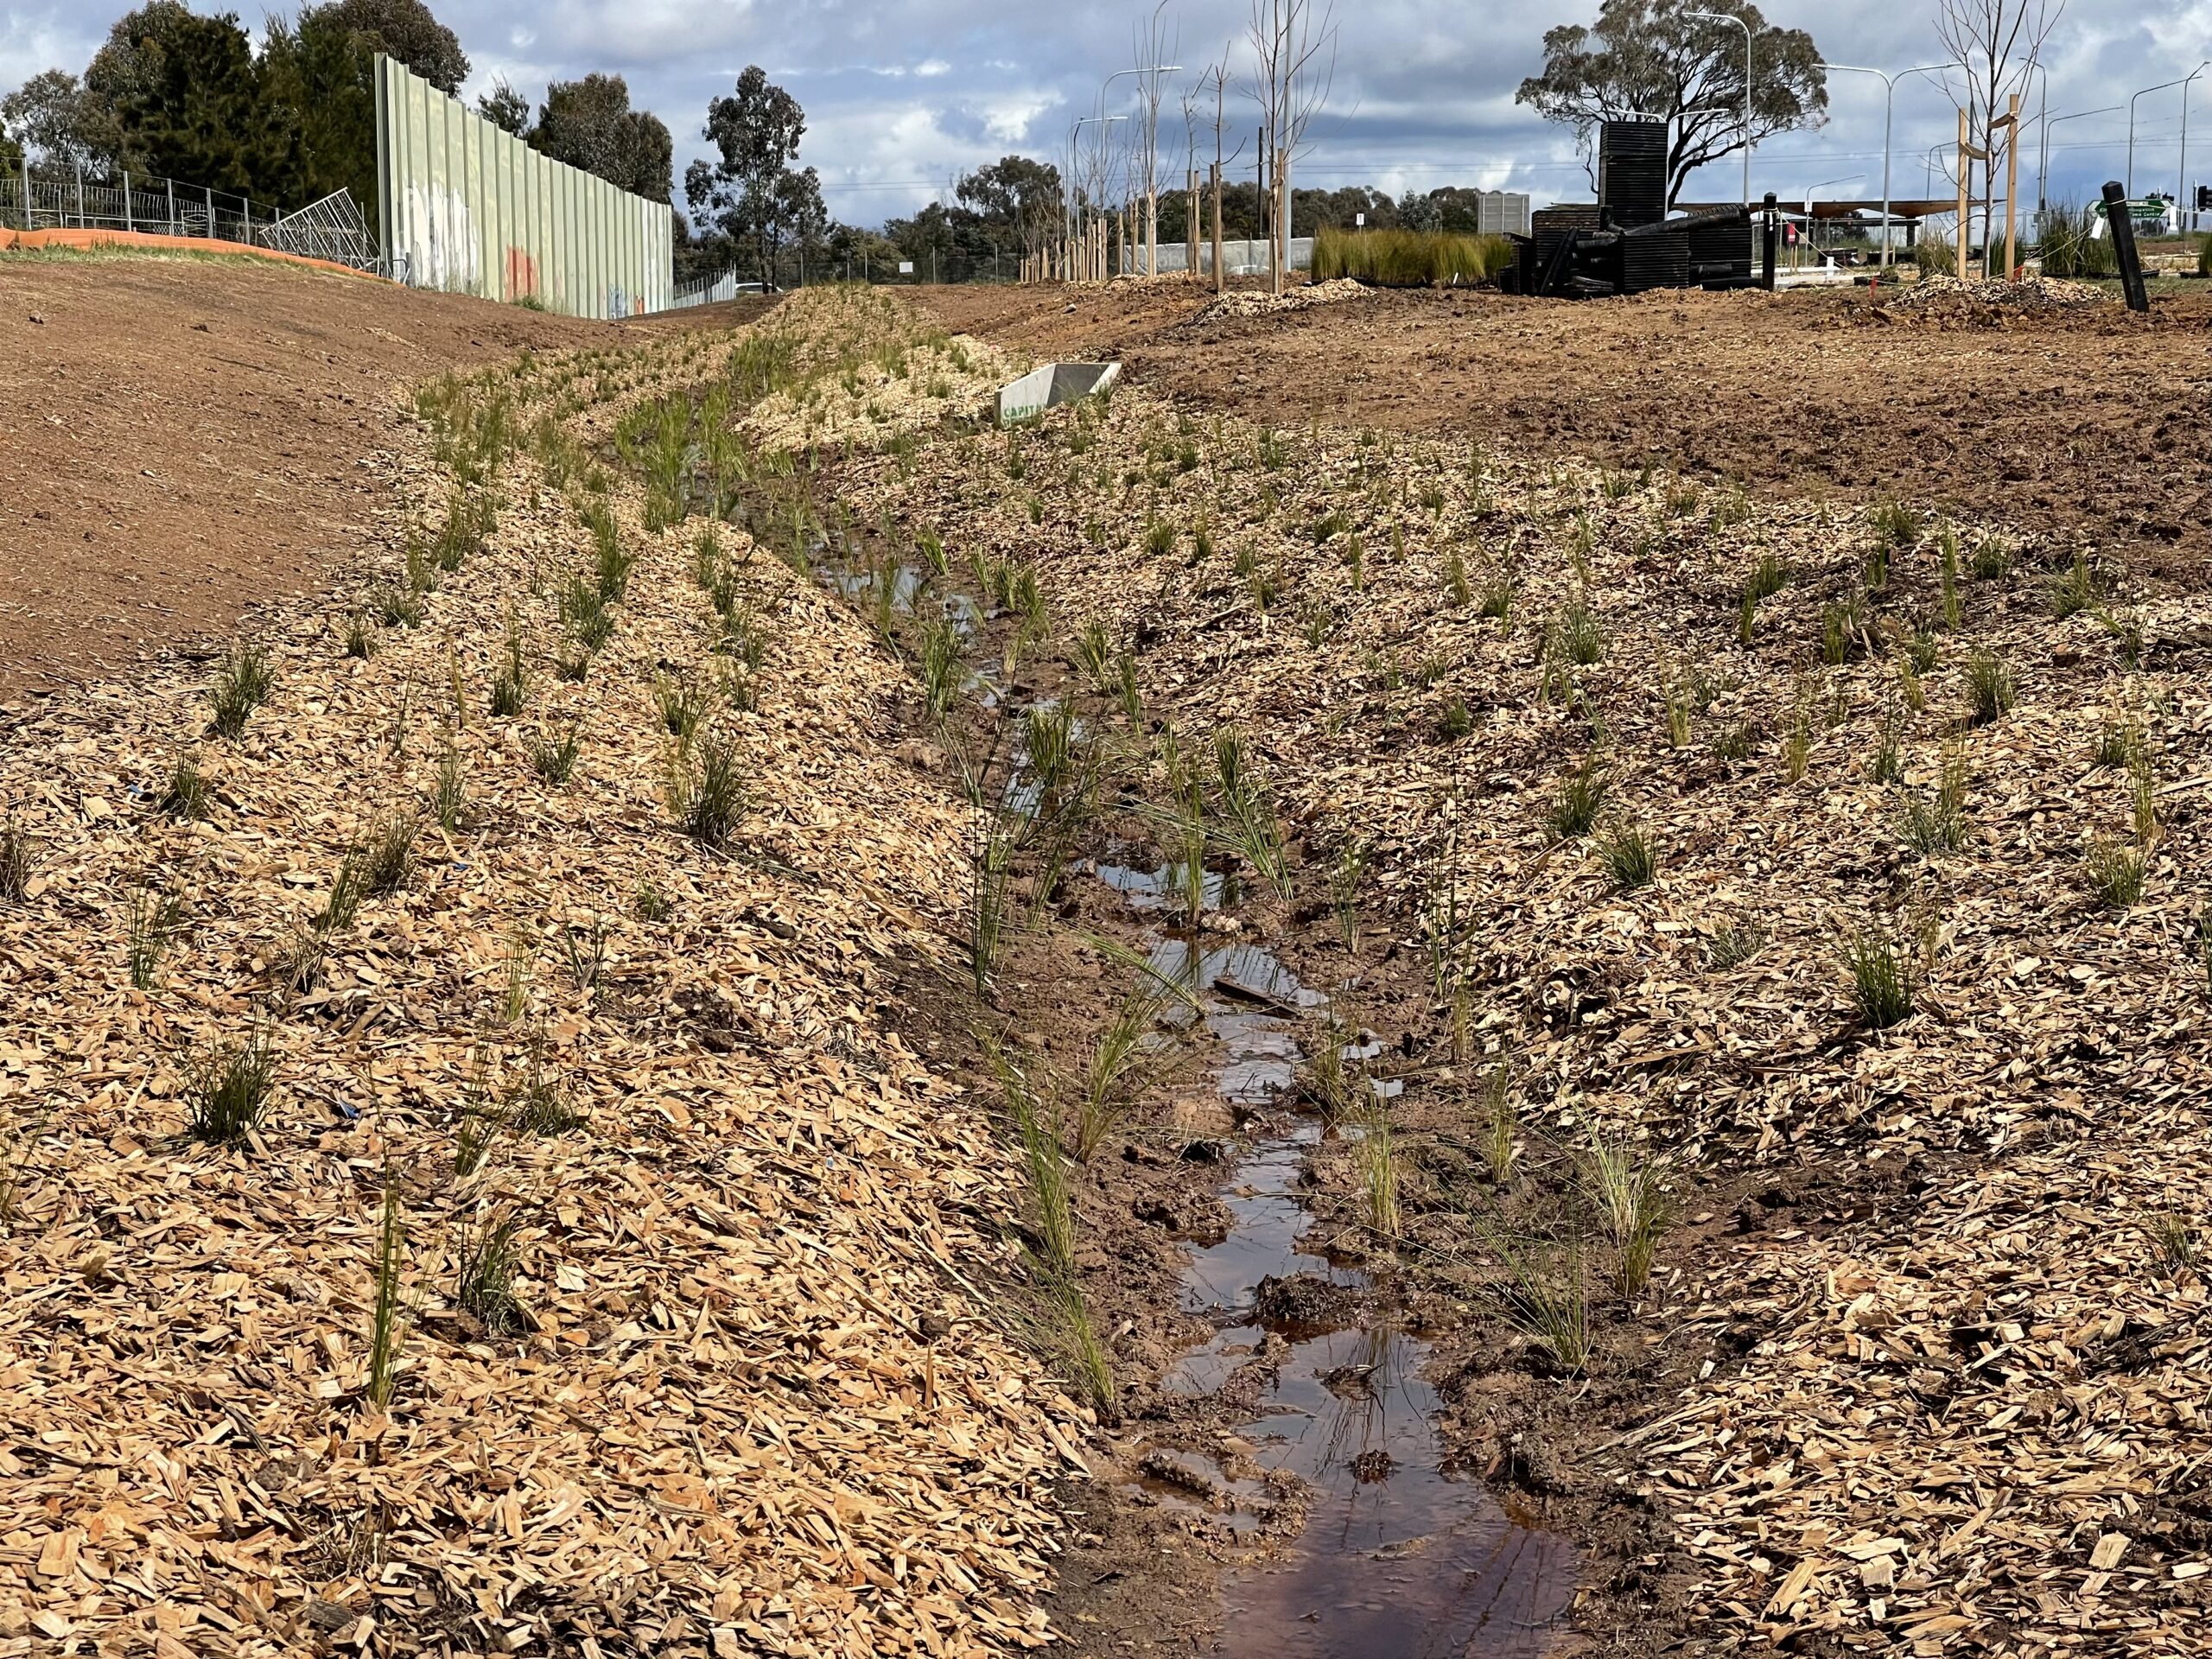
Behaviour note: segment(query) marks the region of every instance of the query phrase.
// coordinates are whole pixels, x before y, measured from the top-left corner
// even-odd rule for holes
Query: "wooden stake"
[[[1217,295],[1224,291],[1225,279],[1224,271],[1223,222],[1224,194],[1221,162],[1217,159],[1211,167],[1212,204],[1211,222],[1211,248],[1214,288]]]
[[[1199,207],[1198,174],[1193,166],[1187,170],[1186,254],[1186,274],[1194,283],[1198,277]]]
[[[1961,108],[1958,115],[1958,182],[1956,243],[1956,270],[1958,278],[1962,283],[1967,280],[1967,246],[1969,239],[1967,165],[1970,150],[1967,113]]]
[[[2006,206],[2006,255],[2005,280],[2013,280],[2018,271],[2017,215],[2019,134],[2019,95],[2016,92],[2010,96]]]

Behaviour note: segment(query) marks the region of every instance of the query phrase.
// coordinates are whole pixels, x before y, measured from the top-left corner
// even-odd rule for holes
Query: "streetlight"
[[[1752,142],[1752,35],[1748,24],[1740,16],[1693,10],[1682,14],[1688,17],[1733,23],[1744,30],[1745,43],[1745,79],[1743,131],[1745,151],[1744,180],[1744,202],[1747,211],[1751,205],[1751,168]]]
[[[1114,122],[1128,119],[1126,116],[1112,115],[1078,118],[1071,130],[1071,157],[1077,136],[1084,126],[1090,124],[1110,125]],[[1103,218],[1103,204],[1093,207],[1093,211]],[[1102,87],[1101,98],[1102,105],[1103,94]]]
[[[2041,152],[2038,163],[2038,199],[2039,214],[2045,204],[2048,162],[2050,147],[2050,130],[2066,121],[2120,111],[2125,105],[2112,105],[2085,111],[2080,111],[2048,118],[2044,122],[2041,137]]]
[[[1809,245],[1813,234],[1813,217],[1812,211],[1815,199],[1820,190],[1833,185],[1855,181],[1864,177],[1864,174],[1842,176],[1821,181],[1808,188],[1803,198],[1803,207],[1806,221],[1805,242]]]
[[[2200,64],[2182,83],[2183,93],[2179,173],[2176,199],[2176,231],[2178,235],[2183,232],[2183,215],[2187,213],[2186,154],[2190,86],[2194,80],[2202,75],[2208,67],[2212,67],[2212,60]]]
[[[1885,113],[1883,181],[1883,230],[1882,267],[1887,269],[1891,262],[1891,158],[1895,82],[1909,76],[1966,67],[1963,63],[1951,62],[1913,67],[1893,74],[1877,68],[1821,62],[1816,66],[1826,71],[1842,71],[1873,74],[1883,79],[1885,88]]]
[[[2183,85],[2183,80],[2179,79],[2142,89],[2132,96],[2129,104],[2129,130],[2127,152],[2126,191],[2129,197],[2133,199],[2133,162],[2134,146],[2135,117],[2135,103],[2141,96]]]

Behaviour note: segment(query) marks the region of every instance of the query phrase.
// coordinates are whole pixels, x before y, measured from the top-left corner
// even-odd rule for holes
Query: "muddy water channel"
[[[1395,1323],[1388,1294],[1363,1268],[1325,1255],[1306,1195],[1311,1155],[1333,1129],[1296,1103],[1300,1034],[1328,1004],[1262,947],[1177,933],[1166,921],[1188,901],[1177,872],[1100,861],[1087,868],[1156,930],[1148,940],[1154,972],[1195,995],[1184,1022],[1202,1021],[1219,1048],[1213,1084],[1242,1127],[1219,1195],[1230,1221],[1224,1235],[1194,1246],[1179,1287],[1182,1312],[1213,1326],[1211,1336],[1183,1354],[1163,1388],[1193,1402],[1220,1395],[1227,1417],[1219,1459],[1178,1444],[1170,1432],[1140,1447],[1137,1480],[1160,1505],[1200,1513],[1248,1541],[1248,1563],[1229,1570],[1216,1652],[1228,1659],[1471,1659],[1544,1653],[1573,1594],[1578,1559],[1566,1541],[1516,1522],[1478,1481],[1453,1467],[1433,1428],[1440,1401],[1421,1374],[1428,1346]],[[965,636],[978,632],[988,613],[912,566],[859,562],[823,538],[808,550],[829,560],[817,575],[859,605],[906,616],[937,610]],[[1025,815],[1037,810],[1026,748],[1019,736],[1001,792],[1003,810]],[[1234,907],[1235,882],[1202,871],[1202,911]],[[1303,1521],[1287,1544],[1273,1527],[1294,1485]],[[984,671],[963,688],[987,707],[1001,706],[1001,687]]]
[[[1304,1197],[1308,1160],[1327,1131],[1319,1116],[1291,1106],[1303,1019],[1327,1003],[1262,948],[1240,944],[1202,950],[1195,973],[1200,1016],[1221,1047],[1216,1087],[1248,1128],[1219,1194],[1230,1220],[1225,1236],[1193,1251],[1179,1289],[1184,1311],[1214,1324],[1214,1334],[1184,1355],[1165,1386],[1187,1397],[1221,1394],[1249,1366],[1260,1370],[1257,1413],[1234,1427],[1225,1464],[1187,1449],[1154,1449],[1141,1462],[1161,1503],[1205,1507],[1241,1532],[1258,1529],[1285,1474],[1306,1489],[1305,1522],[1294,1544],[1227,1579],[1219,1654],[1343,1659],[1541,1654],[1574,1591],[1576,1554],[1563,1540],[1516,1522],[1478,1482],[1453,1469],[1433,1430],[1438,1397],[1421,1374],[1427,1346],[1391,1322],[1364,1271],[1329,1259],[1313,1234],[1314,1218]],[[1158,940],[1151,956],[1156,971],[1186,986],[1192,982],[1189,942]],[[1167,878],[1108,867],[1098,872],[1141,907]]]

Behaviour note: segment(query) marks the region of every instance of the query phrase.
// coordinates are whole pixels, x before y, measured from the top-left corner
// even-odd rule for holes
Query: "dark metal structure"
[[[2127,308],[2138,313],[2146,313],[2150,306],[2137,246],[2133,224],[2124,186],[2114,181],[2103,186],[2102,200]]]
[[[1751,287],[1753,214],[1740,206],[1669,219],[1666,211],[1666,124],[1649,120],[1601,123],[1599,136],[1599,201],[1593,205],[1563,205],[1533,213],[1530,237],[1522,244],[1514,287],[1524,294],[1576,298],[1632,294],[1656,289]]]

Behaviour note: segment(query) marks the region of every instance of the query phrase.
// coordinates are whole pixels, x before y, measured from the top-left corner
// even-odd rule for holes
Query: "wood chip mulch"
[[[652,701],[654,674],[715,675],[686,525],[648,536],[629,482],[607,493],[638,561],[613,634],[579,685],[556,677],[558,589],[592,562],[577,511],[518,454],[500,471],[499,527],[428,599],[419,627],[375,627],[368,661],[340,652],[356,594],[265,615],[251,630],[276,666],[275,690],[234,741],[208,733],[210,661],[178,659],[139,680],[93,685],[17,719],[0,742],[0,804],[35,860],[26,898],[0,906],[0,1120],[7,1128],[0,1243],[0,1655],[520,1652],[859,1655],[1002,1653],[1043,1642],[1057,1477],[1079,1465],[1084,1421],[1016,1340],[1002,1302],[1014,1173],[988,1122],[892,1030],[904,983],[959,976],[957,805],[893,754],[895,672],[843,608],[726,531],[772,639],[755,710],[716,709],[744,753],[749,806],[735,847],[713,855],[673,831],[664,797],[673,745]],[[721,372],[731,343],[676,337],[621,357],[543,356],[499,381],[522,429],[550,410],[588,436],[627,400]],[[186,1136],[183,1098],[194,1056],[259,1033],[277,1059],[272,1104],[245,1145],[213,1147]],[[289,989],[289,968],[347,850],[394,812],[422,824],[412,874],[335,932],[312,989]],[[366,1397],[386,1183],[400,1194],[405,1334],[389,1407]],[[405,534],[435,531],[451,485],[424,440],[375,464],[397,501],[376,581],[395,576]],[[461,1256],[504,1220],[518,1249],[511,1301],[472,1312],[456,1300]],[[126,975],[129,908],[139,893],[176,892],[182,911],[149,990]],[[511,626],[522,637],[530,688],[520,715],[493,719],[486,698]],[[173,763],[196,753],[214,798],[204,823],[159,810]],[[524,746],[575,726],[582,747],[571,781],[543,782]],[[429,813],[442,763],[459,768],[469,804],[450,834]],[[466,1134],[496,1128],[480,1168],[455,1173]],[[518,1103],[559,1105],[531,1134]],[[672,914],[640,918],[648,889]]]
[[[2038,544],[1998,524],[1957,524],[1957,622],[1942,621],[1942,528],[1927,509],[1882,574],[1866,515],[1692,482],[1320,425],[1286,434],[1126,388],[1025,430],[854,460],[836,476],[842,499],[951,549],[1035,561],[1063,632],[1096,620],[1139,659],[1150,713],[1192,733],[1243,727],[1316,873],[1358,836],[1415,952],[1454,902],[1483,1028],[1514,1063],[1530,1118],[1569,1141],[1593,1123],[1648,1140],[1685,1167],[1772,1168],[1779,1181],[1853,1191],[1853,1172],[1885,1171],[1885,1197],[1796,1221],[1787,1208],[1718,1235],[1694,1269],[1668,1257],[1642,1318],[1656,1339],[1677,1323],[1726,1335],[1719,1360],[1608,1459],[1608,1474],[1649,1495],[1697,1573],[1696,1630],[1724,1648],[1816,1644],[1909,1653],[2212,1652],[2212,1322],[2202,1267],[2212,1200],[2207,963],[2200,945],[2212,721],[2203,688],[2212,603],[2140,583],[2108,550]],[[1588,851],[1545,823],[1565,778],[1593,763],[1609,780],[1598,831],[1640,826],[1660,849],[1656,886],[1616,893]],[[1862,925],[1895,943],[1918,992],[1909,1019],[1874,1033],[1854,1013],[1838,941]],[[1948,755],[1966,766],[1965,831],[1956,849],[1915,851],[1902,826],[1909,804],[1933,803]],[[2108,909],[2090,891],[2092,855],[2146,842],[2142,899]],[[2109,741],[2130,730],[2148,755],[2157,823],[2145,827]],[[1560,674],[1556,638],[1585,605],[1604,644],[1597,659]],[[1969,682],[1984,652],[2010,675],[2012,707],[1977,719]],[[1764,554],[1789,573],[1739,638],[1739,595]],[[2093,604],[2055,605],[2078,555],[2097,577]],[[1506,618],[1482,615],[1484,591],[1510,582]]]

